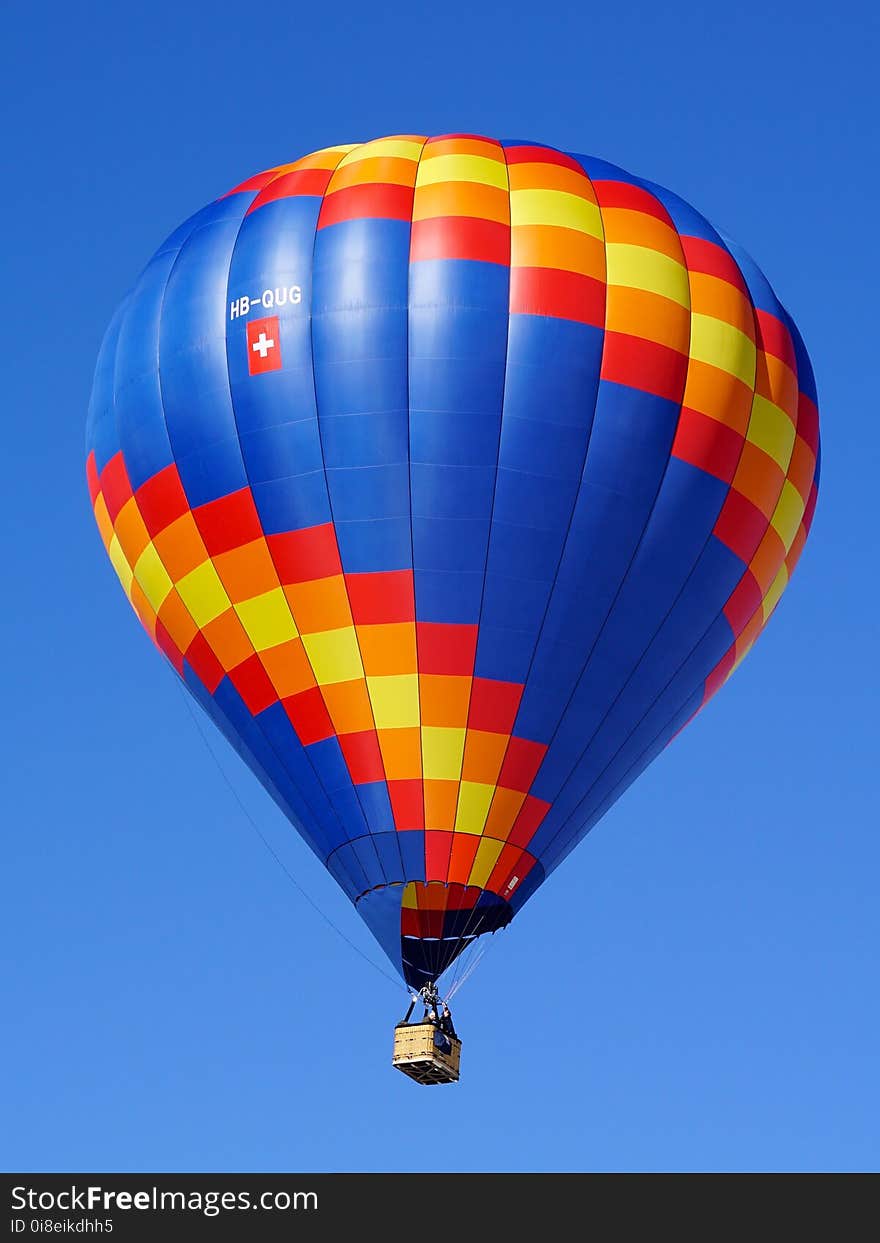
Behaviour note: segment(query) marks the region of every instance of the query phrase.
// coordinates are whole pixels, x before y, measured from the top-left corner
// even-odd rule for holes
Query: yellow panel
[[[348,152],[337,167],[341,168],[361,160],[382,157],[397,157],[412,160],[418,160],[424,143],[417,141],[405,139],[387,138],[389,139],[376,140],[362,144]]]
[[[716,367],[737,377],[750,388],[754,386],[756,370],[756,347],[749,337],[731,324],[711,316],[694,313],[691,318],[690,347],[690,357],[695,360]]]
[[[495,186],[507,190],[508,186],[507,166],[503,160],[498,161],[482,156],[464,154],[460,155],[444,155],[422,160],[419,166],[416,187],[444,181],[471,181]]]
[[[458,780],[460,776],[466,730],[462,728],[422,726],[422,739],[423,775],[425,780]]]
[[[152,541],[146,546],[134,567],[134,574],[148,601],[157,612],[172,589],[173,583],[162,562]]]
[[[587,199],[562,191],[552,190],[530,189],[514,191],[510,194],[511,226],[540,225],[567,227],[600,239],[604,237],[599,207]]]
[[[495,785],[463,781],[461,782],[455,825],[455,831],[477,834],[482,833],[495,790]]]
[[[783,563],[762,602],[762,612],[765,623],[778,602],[788,583],[789,577],[787,569]]]
[[[418,907],[415,884],[409,881],[404,888],[401,903],[402,907],[408,909],[417,909]]]
[[[780,466],[783,471],[787,471],[794,445],[796,431],[793,423],[785,412],[757,393],[754,398],[752,413],[747,433],[747,439],[768,454]]]
[[[419,725],[419,698],[418,677],[417,673],[366,677],[375,723],[376,729],[413,727]]]
[[[363,678],[363,670],[355,630],[352,626],[303,636],[303,641],[318,684],[329,684]]]
[[[108,554],[114,569],[126,593],[130,594],[132,578],[132,571],[125,557],[118,539],[114,533],[108,545]]]
[[[685,307],[690,307],[690,295],[687,271],[680,263],[653,249],[628,244],[608,242],[606,246],[608,284],[649,290],[667,297]]]
[[[800,494],[790,481],[786,479],[771,522],[782,540],[787,555],[792,546],[805,509],[804,501]]]
[[[256,651],[260,651],[275,647],[297,637],[298,633],[283,588],[279,586],[265,593],[234,605],[237,614]]]
[[[468,879],[468,884],[482,888],[487,883],[505,843],[497,839],[484,837],[481,841]]]
[[[109,543],[113,536],[113,527],[105,501],[102,493],[99,493],[94,504],[94,512],[100,535],[106,549],[109,547]]]
[[[228,609],[231,603],[211,560],[206,560],[183,577],[177,584],[177,589],[185,605],[196,624],[201,628]]]

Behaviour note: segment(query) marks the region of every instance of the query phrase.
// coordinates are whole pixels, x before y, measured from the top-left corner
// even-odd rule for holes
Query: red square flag
[[[272,316],[253,320],[246,323],[249,374],[253,375],[281,369],[282,365],[278,316]]]

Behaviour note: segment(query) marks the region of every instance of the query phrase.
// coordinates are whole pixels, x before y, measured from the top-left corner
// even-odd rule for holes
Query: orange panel
[[[228,672],[254,653],[253,647],[234,609],[229,609],[203,627],[202,631],[209,645],[223,667]]]
[[[416,187],[413,211],[413,220],[450,216],[467,216],[509,224],[510,217],[508,192],[502,188],[471,182],[438,182]]]
[[[467,885],[477,850],[482,840],[479,835],[458,833],[454,835],[450,860],[448,877],[449,883]]]
[[[679,236],[673,228],[653,215],[630,209],[611,207],[603,207],[601,213],[607,242],[631,244],[655,250],[683,264],[684,260]]]
[[[135,499],[131,498],[122,507],[117,515],[114,525],[114,531],[128,563],[133,566],[150,541],[150,537]]]
[[[495,785],[508,745],[510,735],[498,733],[469,729],[466,735],[462,773],[462,780]]]
[[[690,270],[689,275],[692,303],[694,310],[732,324],[754,341],[755,336],[754,317],[751,305],[737,288],[726,281],[714,276]]]
[[[750,418],[753,398],[753,390],[734,376],[708,364],[691,359],[689,363],[684,404],[719,421],[745,436]]]
[[[327,193],[356,185],[381,183],[414,187],[418,164],[416,160],[400,156],[386,156],[364,158],[336,167],[328,187]]]
[[[176,582],[209,558],[201,535],[191,513],[187,511],[163,530],[156,535],[153,541],[162,562],[172,581]]]
[[[322,695],[334,728],[338,734],[349,733],[357,733],[374,729],[374,720],[366,684],[362,678],[338,683],[327,684],[322,687]]]
[[[542,267],[575,272],[605,281],[605,249],[601,240],[581,231],[553,225],[517,225],[511,229],[511,266]]]
[[[279,584],[279,579],[265,539],[261,537],[230,551],[216,555],[213,559],[214,565],[231,601],[239,603],[277,588]]]
[[[476,137],[465,137],[454,136],[429,141],[423,149],[422,159],[428,159],[444,155],[476,155],[486,158],[493,159],[503,165],[506,163],[501,147],[497,143]]]
[[[187,650],[192,640],[198,631],[198,627],[188,611],[176,589],[172,589],[162,604],[159,611],[159,617],[174,642],[182,652]]]
[[[591,183],[584,173],[555,164],[545,163],[520,162],[508,166],[510,190],[535,189],[555,190],[578,196],[592,203],[596,204],[596,197]]]
[[[360,625],[356,629],[365,674],[376,676],[411,673],[417,672],[416,639],[415,622]]]
[[[290,605],[298,631],[303,635],[350,626],[352,622],[348,597],[345,586],[344,576],[339,575],[284,586],[284,591]]]
[[[776,506],[784,480],[783,472],[774,460],[760,448],[749,441],[744,441],[739,465],[733,480],[733,486],[750,500],[769,520],[772,516]]]
[[[314,686],[315,680],[301,640],[296,638],[259,653],[262,663],[280,699],[290,697]]]
[[[416,727],[408,728],[384,729],[377,731],[378,738],[387,780],[403,780],[419,778],[422,773],[420,728]]]
[[[458,781],[430,779],[424,781],[425,805],[425,829],[440,829],[453,830],[455,821],[459,786]]]
[[[500,840],[506,840],[526,797],[526,793],[504,788],[498,788],[495,792],[484,829],[484,835],[491,836]]]
[[[767,530],[748,567],[761,588],[762,595],[767,593],[785,559],[785,547],[780,537],[771,525]]]
[[[605,330],[619,332],[653,341],[673,349],[683,349],[690,332],[690,312],[675,302],[650,291],[614,285],[608,292]]]
[[[420,717],[422,725],[435,726],[463,727],[467,724],[472,678],[464,676],[419,674]]]

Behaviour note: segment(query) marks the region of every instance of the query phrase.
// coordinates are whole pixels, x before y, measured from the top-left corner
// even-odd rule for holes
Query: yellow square
[[[495,790],[495,785],[465,781],[461,782],[455,825],[455,831],[479,834],[483,831]]]
[[[134,575],[151,606],[158,612],[173,587],[172,582],[159,556],[154,544],[150,541],[143,550],[134,567]]]
[[[348,681],[364,677],[355,629],[351,626],[302,636],[303,642],[317,681],[319,685]]]
[[[480,842],[468,880],[468,884],[482,888],[486,885],[489,879],[505,843],[485,836]]]
[[[460,780],[466,730],[462,728],[423,726],[422,733],[423,776],[427,780]]]
[[[111,538],[108,547],[108,554],[114,569],[126,593],[130,593],[133,574],[115,533]]]
[[[772,519],[772,525],[779,535],[787,553],[791,548],[805,510],[803,498],[790,481],[786,479]]]
[[[230,607],[230,602],[211,560],[206,560],[183,577],[177,584],[178,591],[193,619],[200,628],[207,624]]]
[[[377,729],[410,727],[419,725],[419,698],[418,677],[417,673],[370,677],[366,677],[375,723]]]
[[[280,586],[246,601],[235,604],[235,610],[256,651],[262,651],[279,645],[297,637],[297,631],[283,590]]]

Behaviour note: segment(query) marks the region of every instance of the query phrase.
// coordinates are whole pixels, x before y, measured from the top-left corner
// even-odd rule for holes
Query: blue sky
[[[687,4],[478,3],[282,6],[211,4],[90,5],[89,20],[58,2],[7,12],[2,77],[12,115],[5,139],[5,343],[4,632],[3,997],[0,1167],[10,1170],[867,1170],[878,1165],[878,894],[876,474],[880,460],[876,387],[877,13],[869,4]],[[83,428],[95,354],[113,308],[162,238],[185,216],[249,174],[325,145],[392,133],[466,131],[539,140],[609,159],[681,193],[753,254],[798,322],[814,361],[822,412],[823,478],[814,530],[792,586],[755,651],[705,713],[641,778],[492,947],[455,1010],[465,1038],[463,1083],[428,1097],[389,1067],[391,1026],[407,1002],[312,911],[259,842],[206,749],[177,687],[126,606],[93,527],[83,475]],[[341,893],[221,739],[211,738],[236,792],[294,875],[350,940],[378,961],[379,952]]]

